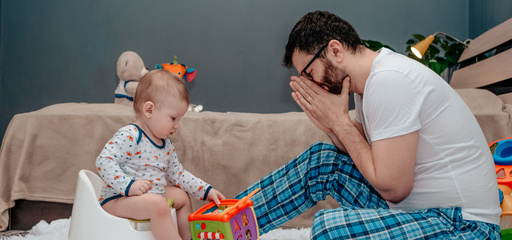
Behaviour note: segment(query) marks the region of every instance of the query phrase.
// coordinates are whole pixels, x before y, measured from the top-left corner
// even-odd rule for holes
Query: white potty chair
[[[83,169],[79,171],[74,203],[73,206],[69,232],[68,237],[69,240],[98,240],[103,239],[146,240],[152,240],[154,239],[150,230],[149,222],[131,220],[114,216],[103,210],[98,201],[101,190],[105,183],[98,175],[88,170]],[[171,207],[170,210],[176,225],[176,210]]]

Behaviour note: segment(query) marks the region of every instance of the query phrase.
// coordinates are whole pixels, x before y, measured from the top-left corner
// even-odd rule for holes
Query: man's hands
[[[151,181],[147,180],[135,180],[130,188],[129,192],[129,196],[139,196],[147,193],[151,188],[152,190]]]
[[[328,134],[331,133],[336,124],[340,123],[344,116],[348,119],[349,101],[350,76],[343,79],[343,87],[340,95],[333,94],[329,92],[315,83],[303,77],[292,76],[290,85],[293,90],[292,97],[306,114],[316,127]]]

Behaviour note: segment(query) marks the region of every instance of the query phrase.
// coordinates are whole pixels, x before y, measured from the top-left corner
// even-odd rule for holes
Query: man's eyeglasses
[[[307,78],[312,81],[313,81],[313,77],[307,72],[306,71],[311,64],[318,58],[323,51],[328,45],[329,44],[325,44],[325,45],[321,47],[317,53],[316,53],[312,59],[305,67],[301,72],[301,76],[303,76]]]

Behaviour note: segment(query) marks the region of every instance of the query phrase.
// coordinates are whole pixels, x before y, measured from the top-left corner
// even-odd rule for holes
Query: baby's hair
[[[146,74],[141,78],[136,90],[133,105],[136,114],[139,115],[142,111],[144,104],[149,101],[152,101],[155,105],[162,101],[166,100],[167,97],[173,96],[177,97],[188,104],[190,103],[190,99],[189,94],[184,84],[184,80],[177,75],[167,70],[161,69],[153,70]]]

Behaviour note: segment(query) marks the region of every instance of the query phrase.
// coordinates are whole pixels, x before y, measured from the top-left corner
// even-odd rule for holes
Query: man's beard
[[[341,94],[343,81],[348,75],[345,71],[341,69],[334,66],[330,60],[326,60],[325,63],[324,76],[322,85],[327,87],[329,92],[337,95]]]

